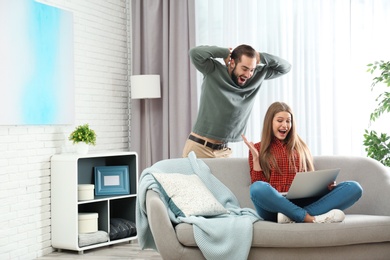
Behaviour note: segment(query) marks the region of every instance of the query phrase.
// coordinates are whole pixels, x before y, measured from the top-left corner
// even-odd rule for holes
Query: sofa
[[[354,180],[360,183],[364,191],[361,199],[351,207],[345,211],[346,217],[342,223],[313,224],[302,223],[280,224],[264,220],[256,221],[253,225],[253,236],[248,259],[359,259],[390,259],[390,172],[389,168],[370,158],[355,156],[314,156],[314,162],[316,170],[334,168],[341,168],[337,181]],[[156,192],[152,190],[146,190],[146,202],[147,220],[157,249],[163,259],[176,260],[205,259],[195,241],[192,225],[187,223],[173,224],[170,220],[166,207]],[[213,175],[229,188],[237,198],[241,207],[255,209],[249,196],[250,181],[249,168],[247,158],[226,158],[224,159],[201,159],[210,169]]]

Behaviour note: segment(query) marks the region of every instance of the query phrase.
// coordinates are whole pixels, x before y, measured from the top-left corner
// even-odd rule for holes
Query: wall
[[[43,0],[39,1],[73,12],[74,18],[75,88],[76,121],[74,125],[40,125],[0,126],[0,259],[32,259],[52,252],[50,226],[50,158],[54,153],[71,152],[75,149],[67,139],[70,132],[79,124],[88,123],[97,132],[97,146],[91,147],[90,152],[123,151],[128,150],[129,130],[128,87],[128,19],[128,6],[126,0]]]

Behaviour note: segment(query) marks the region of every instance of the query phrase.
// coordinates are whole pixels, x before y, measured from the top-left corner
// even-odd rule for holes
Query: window
[[[367,64],[377,60],[390,60],[390,37],[387,32],[390,21],[390,2],[386,0],[327,0],[311,1],[297,0],[289,1],[277,0],[273,1],[261,0],[196,0],[197,45],[215,45],[223,47],[234,47],[243,43],[249,44],[259,51],[274,54],[290,61],[293,67],[289,74],[279,78],[264,82],[258,96],[249,121],[246,136],[254,142],[260,141],[263,119],[268,106],[275,101],[284,101],[292,107],[295,115],[298,132],[308,145],[314,155],[331,154],[366,155],[363,144],[364,129],[368,128],[370,114],[374,108],[376,94],[371,92],[370,88],[372,77],[367,71]],[[246,157],[248,153],[247,147],[241,142],[229,144],[233,149],[233,157]],[[199,91],[200,92],[201,77],[199,73]]]

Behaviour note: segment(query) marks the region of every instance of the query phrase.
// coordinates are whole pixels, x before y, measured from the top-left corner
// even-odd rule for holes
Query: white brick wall
[[[106,151],[110,150],[119,151],[128,150],[129,117],[128,100],[128,21],[127,0],[41,0],[40,2],[58,7],[73,12],[74,18],[75,90],[76,120],[75,125],[0,126],[0,259],[33,259],[51,252],[50,215],[50,158],[53,154],[73,150],[72,144],[66,138],[77,124],[88,123],[97,132],[97,146],[89,148],[91,152]]]

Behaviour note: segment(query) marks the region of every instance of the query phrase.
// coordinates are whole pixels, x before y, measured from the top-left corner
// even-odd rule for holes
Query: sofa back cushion
[[[390,204],[387,199],[390,198],[390,172],[389,168],[384,166],[377,161],[371,158],[356,156],[327,156],[314,156],[314,165],[317,170],[335,168],[340,168],[341,170],[336,181],[340,182],[348,180],[354,180],[360,183],[363,189],[363,195],[361,199],[351,207],[344,211],[349,214],[361,214],[384,215],[390,216]],[[216,159],[202,159],[209,167],[212,173],[233,192],[239,201],[241,207],[246,207],[255,209],[249,195],[249,191],[251,183],[250,178],[249,166],[247,158],[220,158]],[[379,208],[378,205],[386,205]]]
[[[226,186],[230,189],[237,198],[242,208],[250,208],[255,209],[249,195],[249,191],[251,183],[250,176],[248,160],[247,158],[214,158],[212,159],[208,158],[206,159],[202,159],[208,166],[213,174]]]

